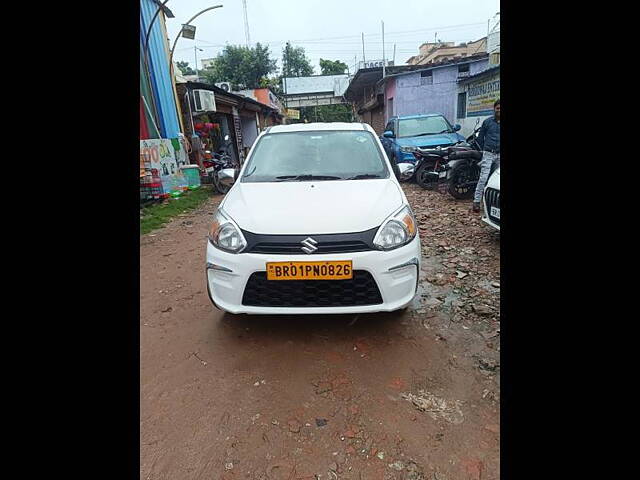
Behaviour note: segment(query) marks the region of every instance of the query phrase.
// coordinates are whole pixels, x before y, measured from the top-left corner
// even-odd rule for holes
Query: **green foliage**
[[[189,65],[189,63],[185,61],[180,61],[176,63],[179,70],[180,70],[183,75],[195,75],[196,73]]]
[[[320,59],[320,66],[322,75],[336,75],[346,73],[347,69],[347,64],[344,63],[338,60],[332,61],[330,60]]]
[[[165,201],[148,206],[141,209],[140,228],[141,234],[146,234],[161,227],[185,211],[196,209],[213,196],[211,185],[203,185],[196,190],[184,192],[179,198],[171,198]]]
[[[341,105],[323,105],[315,107],[304,107],[300,108],[300,120],[291,120],[291,123],[301,123],[324,122],[350,122],[354,121],[351,107],[348,105],[339,104]]]
[[[283,71],[282,76],[290,77],[309,76],[314,74],[314,70],[309,59],[305,56],[305,51],[303,47],[293,47],[288,41],[283,51],[282,63],[283,65]]]
[[[250,48],[243,46],[227,45],[223,51],[214,60],[212,67],[201,71],[200,76],[206,82],[211,84],[224,81],[230,81],[234,88],[259,88],[262,81],[269,75],[277,71],[277,63],[275,59],[271,59],[268,46],[263,46],[258,42],[255,47]]]
[[[259,87],[262,88],[269,88],[277,97],[282,98],[283,92],[281,85],[281,79],[280,75],[275,77],[264,77],[261,79]]]

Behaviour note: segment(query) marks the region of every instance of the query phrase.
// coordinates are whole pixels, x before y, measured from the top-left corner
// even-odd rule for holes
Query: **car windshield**
[[[426,117],[403,119],[399,119],[398,134],[398,138],[409,137],[442,133],[451,133],[452,131],[451,127],[445,118],[441,116],[432,116],[430,117]]]
[[[242,182],[267,182],[333,180],[360,180],[378,178],[388,178],[389,174],[384,158],[373,135],[367,131],[323,131],[314,131],[275,133],[264,135],[255,146],[241,179]]]

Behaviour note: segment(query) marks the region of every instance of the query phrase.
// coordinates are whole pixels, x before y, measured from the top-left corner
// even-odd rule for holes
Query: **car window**
[[[388,178],[389,174],[384,158],[373,135],[367,131],[307,131],[303,132],[274,133],[265,135],[259,139],[243,172],[241,182],[263,182],[309,180],[343,180],[358,176],[362,178]],[[328,177],[326,178],[308,178],[308,176],[317,177]]]
[[[398,133],[398,138],[443,133],[451,133],[452,129],[451,126],[445,118],[441,116],[433,116],[429,117],[425,117],[402,119],[399,120]]]

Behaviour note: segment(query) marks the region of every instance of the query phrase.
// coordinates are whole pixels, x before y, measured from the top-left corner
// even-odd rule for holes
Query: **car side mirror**
[[[394,138],[395,136],[393,132],[388,130],[383,133],[383,137],[388,138]]]
[[[226,169],[222,169],[219,174],[219,180],[223,185],[230,186],[234,184],[236,171],[232,168],[228,168]]]
[[[461,129],[461,125],[459,124],[455,124],[455,125],[453,129],[455,133],[456,132],[460,130]]]

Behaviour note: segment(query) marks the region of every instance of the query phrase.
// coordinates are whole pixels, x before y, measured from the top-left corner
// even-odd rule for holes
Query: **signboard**
[[[189,25],[183,24],[182,34],[183,38],[191,39],[195,39],[196,27],[193,25]]]
[[[467,117],[480,116],[488,116],[493,114],[493,104],[500,96],[500,77],[498,72],[494,75],[470,84],[467,88]]]
[[[360,61],[358,65],[358,69],[369,68],[375,68],[385,66],[393,66],[393,62],[380,60],[375,60],[371,61]]]
[[[300,119],[300,114],[299,110],[291,109],[287,109],[286,112],[286,116],[291,119]]]
[[[233,120],[237,146],[239,157],[239,163],[242,165],[244,162],[243,139],[242,134],[242,127],[241,122],[238,111],[236,107],[232,107]]]
[[[341,74],[339,75],[322,75],[302,77],[287,77],[283,79],[282,84],[283,89],[286,95],[294,95],[318,93],[332,93],[336,96],[341,96],[348,85],[348,74]]]
[[[188,182],[178,167],[178,163],[176,159],[176,151],[172,139],[148,139],[140,141],[140,175],[149,177],[149,183],[154,183],[158,178],[162,186],[163,193],[168,193],[188,185]],[[183,162],[183,156],[177,157]],[[175,139],[179,146],[180,144],[179,139]]]

